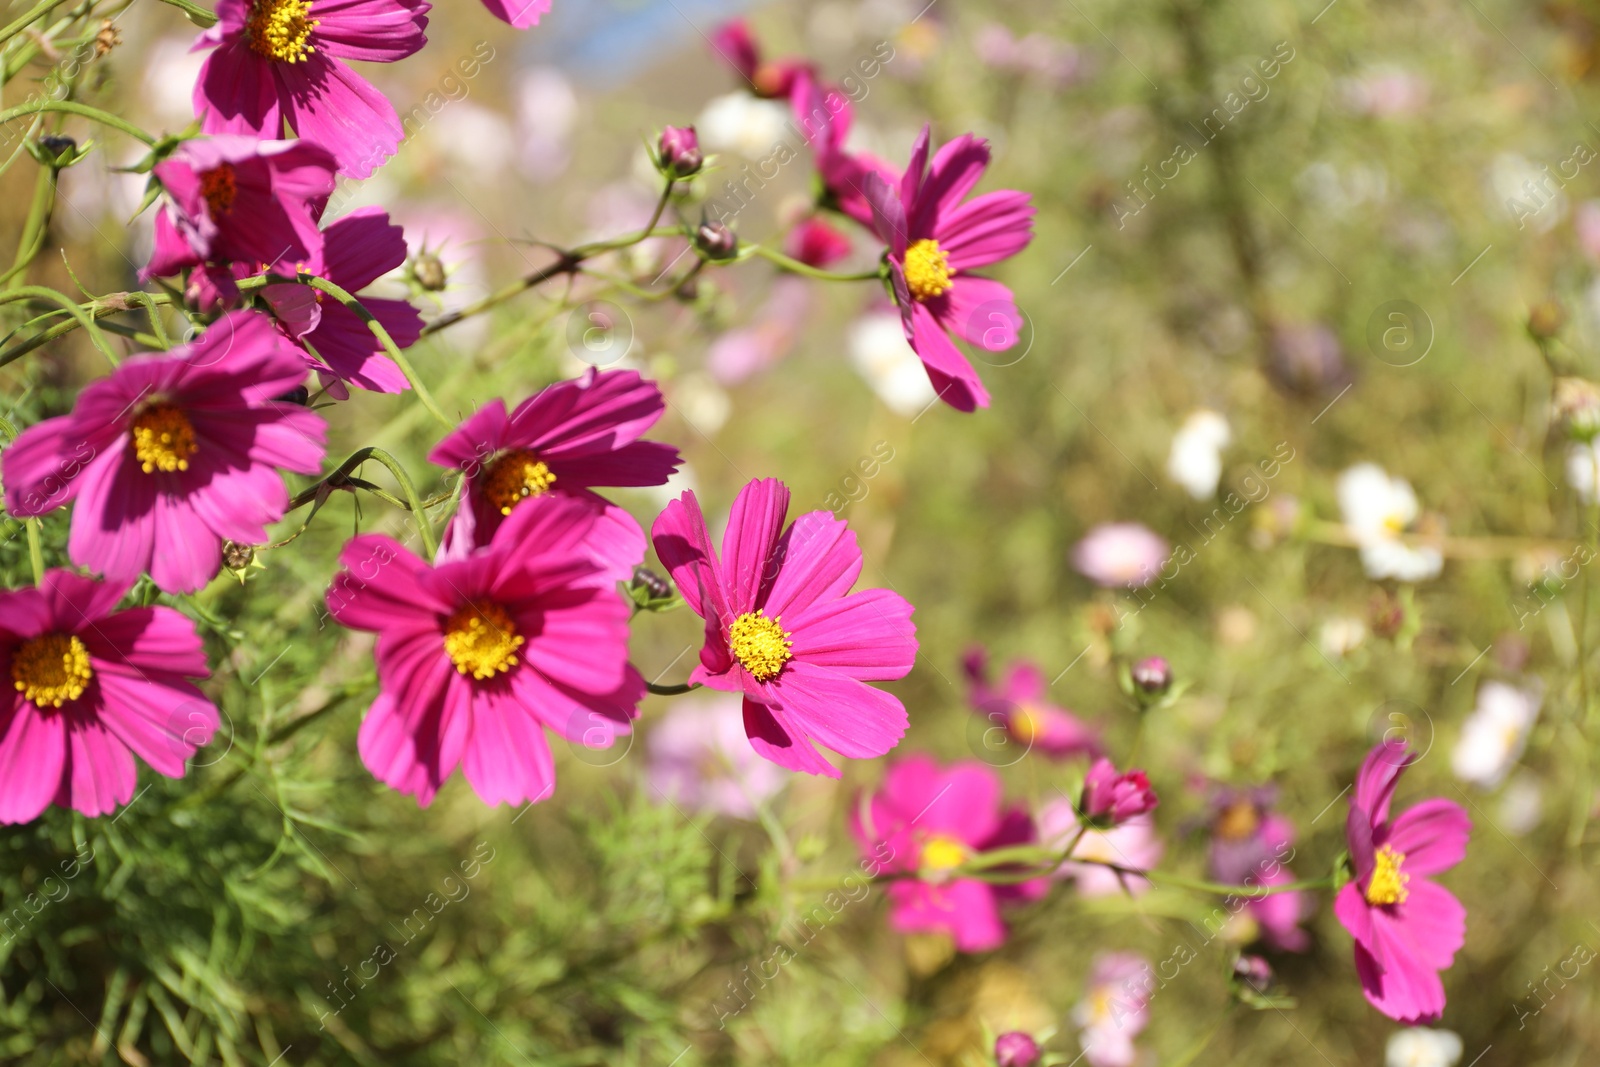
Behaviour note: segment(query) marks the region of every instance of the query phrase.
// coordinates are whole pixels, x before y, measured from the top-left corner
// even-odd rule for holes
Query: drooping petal
[[[1000,190],[980,195],[942,215],[935,236],[952,270],[964,273],[1010,257],[1023,251],[1032,240],[1032,221],[1036,212],[1029,194],[1011,190]]]
[[[758,703],[747,697],[742,705],[745,730],[752,746],[758,755],[788,769],[831,778],[841,778],[841,772],[825,759],[807,739],[804,732],[791,724],[781,709]]]
[[[944,329],[925,304],[915,302],[911,309],[911,328],[908,334],[908,341],[924,364],[930,379],[940,399],[960,411],[969,412],[989,405],[989,395],[972,365],[949,338]]]
[[[663,566],[667,569],[689,608],[711,624],[719,624],[729,613],[720,564],[712,547],[704,518],[695,494],[687,490],[679,499],[669,503],[652,525],[651,536],[653,546]]]
[[[1402,739],[1388,739],[1375,746],[1366,756],[1356,777],[1352,805],[1368,813],[1374,826],[1388,821],[1390,804],[1399,778],[1406,767],[1416,760],[1416,754],[1408,751],[1408,744]]]

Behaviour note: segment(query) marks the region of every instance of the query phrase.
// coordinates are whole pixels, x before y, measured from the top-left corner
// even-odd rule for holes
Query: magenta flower
[[[940,931],[950,934],[959,952],[980,952],[1000,947],[1008,934],[1000,913],[1002,904],[1037,899],[1045,894],[1048,882],[1039,878],[1011,886],[958,877],[957,870],[974,857],[989,850],[1031,843],[1035,838],[1032,822],[1022,809],[1002,809],[1001,783],[993,771],[978,762],[964,761],[943,768],[930,756],[918,754],[891,763],[881,788],[866,803],[853,806],[852,829],[862,855],[878,862],[882,874],[904,874],[890,884],[891,926],[905,933]]]
[[[1020,253],[1031,242],[1034,209],[1027,193],[1006,190],[987,193],[963,203],[991,159],[987,142],[969,134],[943,145],[929,165],[929,131],[926,126],[914,144],[910,163],[896,189],[878,173],[866,174],[861,186],[872,208],[874,230],[889,247],[889,264],[906,338],[923,362],[939,397],[962,412],[988,405],[989,397],[971,364],[950,339],[951,332],[988,352],[1003,351],[1017,344],[1023,322],[1007,286],[967,272]]]
[[[1294,875],[1285,862],[1291,855],[1296,832],[1289,820],[1270,810],[1274,792],[1270,788],[1246,791],[1222,788],[1212,797],[1209,866],[1212,877],[1225,884],[1272,886],[1294,882]],[[1311,913],[1311,898],[1300,890],[1241,900],[1237,902],[1259,925],[1263,941],[1279,951],[1304,952],[1309,948],[1309,935],[1299,926]]]
[[[901,701],[864,683],[903,677],[912,667],[918,649],[911,605],[897,594],[879,588],[848,593],[861,571],[863,557],[847,524],[824,511],[807,512],[783,529],[791,494],[779,480],[767,479],[748,483],[735,499],[718,561],[696,496],[690,491],[668,505],[652,526],[653,545],[691,610],[705,620],[705,643],[690,682],[744,695],[744,727],[752,745],[760,755],[790,769],[837,778],[841,774],[813,747],[816,742],[848,758],[873,758],[895,747],[909,722]]]
[[[169,199],[156,216],[154,253],[140,277],[167,277],[204,264],[294,265],[320,255],[323,240],[316,221],[334,187],[335,161],[326,149],[307,142],[274,141],[238,136],[222,136],[186,141],[153,169]]]
[[[1028,1033],[1021,1031],[1009,1031],[999,1035],[996,1040],[994,1050],[996,1067],[1036,1067],[1041,1062],[1042,1052],[1036,1040]]]
[[[1095,760],[1087,773],[1080,801],[1080,810],[1088,821],[1102,828],[1114,827],[1153,810],[1159,802],[1144,771],[1134,769],[1119,774],[1109,759],[1102,757]]]
[[[425,0],[218,0],[218,22],[199,37],[194,50],[214,49],[203,63],[193,91],[193,103],[204,133],[250,134],[269,139],[281,136],[285,124],[300,138],[322,146],[336,156],[340,173],[356,178],[367,178],[383,161],[394,154],[405,131],[389,101],[344,61],[393,62],[417,52],[426,42],[427,13],[431,5]]]
[[[981,649],[975,649],[965,656],[964,669],[970,682],[969,699],[973,709],[1022,745],[1025,751],[1037,750],[1052,759],[1065,759],[1081,754],[1099,756],[1103,751],[1097,730],[1048,700],[1049,683],[1036,664],[1020,660],[1011,666],[1001,686],[993,687],[987,680],[987,654]]]
[[[869,228],[874,228],[872,206],[867,196],[867,175],[875,174],[891,187],[900,183],[903,177],[893,165],[866,152],[848,153],[845,146],[854,117],[850,100],[836,88],[827,86],[806,73],[795,78],[789,97],[795,121],[814,153],[817,172],[822,184],[824,203]]]
[[[742,819],[756,819],[759,805],[777,794],[790,778],[774,764],[758,756],[747,741],[741,723],[740,698],[728,693],[705,699],[686,698],[674,701],[672,707],[656,721],[647,738],[648,761],[647,778],[656,795],[669,798],[685,811],[721,814]]]
[[[618,578],[625,578],[643,557],[646,539],[638,523],[623,509],[606,503],[591,488],[661,485],[667,481],[681,461],[676,448],[640,438],[659,419],[665,408],[658,386],[630,370],[600,371],[591,367],[582,378],[557,382],[521,403],[508,416],[503,399],[493,399],[437,445],[428,457],[433,464],[465,472],[465,496],[445,536],[445,554],[459,554],[488,543],[504,520],[525,500],[548,495],[581,498],[605,508],[596,543],[615,559]]]
[[[1355,965],[1368,1001],[1382,1013],[1408,1026],[1438,1020],[1447,1002],[1439,972],[1451,966],[1465,935],[1465,909],[1452,894],[1429,879],[1462,861],[1472,825],[1464,810],[1454,802],[1436,798],[1421,802],[1391,821],[1388,810],[1401,772],[1417,758],[1402,740],[1390,740],[1372,748],[1357,775],[1345,833],[1356,876],[1336,896],[1333,912],[1355,941]]]
[[[182,778],[188,757],[209,742],[219,723],[217,710],[188,679],[208,677],[204,648],[190,619],[164,605],[114,611],[131,582],[104,583],[60,569],[46,571],[40,587],[0,591],[0,676],[11,682],[0,718],[0,823],[32,821],[53,802],[92,817],[110,813],[133,797],[137,774],[134,755],[168,778]]]
[[[1126,871],[1148,871],[1158,863],[1164,854],[1164,845],[1149,815],[1138,816],[1108,830],[1082,824],[1072,802],[1064,797],[1044,806],[1038,816],[1039,837],[1049,848],[1061,850],[1072,844],[1071,858],[1054,873],[1055,878],[1074,881],[1079,895],[1090,898],[1126,893],[1135,896],[1150,890],[1149,879]]]
[[[785,240],[785,252],[793,258],[814,267],[826,268],[846,257],[852,249],[850,238],[815,215],[800,224]]]
[[[550,10],[552,0],[483,0],[484,5],[493,15],[517,29],[525,29],[538,24],[543,15]]]
[[[536,508],[518,508],[483,549],[431,566],[388,536],[364,535],[349,540],[340,556],[344,569],[327,592],[328,611],[346,627],[378,633],[376,654],[379,691],[360,728],[358,746],[364,764],[379,780],[427,805],[459,764],[477,795],[488,805],[544,800],[554,790],[554,762],[544,729],[591,748],[608,748],[616,736],[628,733],[644,690],[643,680],[627,663],[629,607],[585,547],[600,513],[582,501],[555,498]]]
[[[274,401],[305,379],[304,362],[266,316],[250,311],[235,311],[214,322],[198,340],[165,353],[137,356],[81,391],[72,414],[46,420],[21,434],[0,460],[7,509],[15,516],[37,516],[75,499],[68,548],[72,562],[128,584],[147,570],[159,588],[176,594],[197,591],[220,571],[224,539],[254,546],[268,541],[266,527],[282,519],[289,497],[277,468],[308,474],[317,472],[324,454],[325,424],[319,415],[296,404]]]
[[[811,75],[814,70],[813,64],[797,59],[763,60],[761,50],[745,20],[735,18],[714,29],[708,41],[721,58],[746,81],[754,94],[764,98],[789,98],[798,77]]]

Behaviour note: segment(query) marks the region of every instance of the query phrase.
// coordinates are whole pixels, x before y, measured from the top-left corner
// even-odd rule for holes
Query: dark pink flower
[[[427,0],[218,0],[218,22],[200,36],[194,50],[214,49],[204,62],[194,88],[193,103],[205,133],[250,134],[268,139],[281,137],[285,124],[301,139],[323,146],[337,157],[339,173],[364,179],[395,152],[405,132],[392,106],[380,92],[359,75],[344,61],[393,62],[415,53],[426,43]]]
[[[1024,810],[1002,808],[1001,783],[993,771],[978,762],[964,761],[942,768],[932,757],[919,754],[891,763],[881,788],[866,803],[853,806],[852,828],[862,855],[878,864],[877,874],[904,874],[890,884],[891,926],[905,933],[947,931],[960,952],[980,952],[1000,947],[1008,933],[1001,916],[1001,904],[1037,899],[1045,894],[1048,882],[1040,878],[1014,885],[993,884],[957,875],[958,868],[985,851],[1034,842],[1034,825]]]
[[[1273,886],[1294,882],[1294,874],[1285,861],[1293,855],[1294,827],[1286,818],[1270,810],[1274,794],[1271,788],[1247,791],[1222,788],[1211,799],[1210,874],[1217,881],[1234,885]],[[1311,914],[1311,897],[1302,891],[1292,891],[1229,902],[1246,911],[1260,927],[1262,940],[1280,951],[1303,952],[1309,948],[1309,936],[1299,925]]]
[[[1027,193],[1006,190],[991,192],[962,203],[990,162],[988,143],[970,134],[943,145],[929,165],[929,131],[926,126],[914,144],[911,160],[897,189],[877,173],[864,176],[862,187],[872,207],[876,232],[888,245],[891,274],[907,340],[923,362],[940,397],[960,411],[988,405],[988,395],[971,364],[950,339],[951,332],[987,351],[1004,351],[1017,343],[1023,323],[1008,287],[968,272],[1020,253],[1031,242],[1034,209]]]
[[[1087,820],[1102,827],[1115,826],[1151,811],[1158,805],[1158,800],[1145,773],[1137,768],[1120,774],[1109,759],[1101,757],[1092,764],[1087,774],[1080,803],[1080,809]]]
[[[15,516],[39,515],[75,499],[68,549],[72,562],[128,584],[147,570],[159,588],[176,594],[196,591],[220,571],[223,540],[253,545],[267,542],[267,526],[282,519],[289,497],[277,467],[308,474],[317,472],[324,454],[325,424],[319,415],[299,405],[274,400],[299,384],[307,374],[301,357],[264,314],[237,310],[214,322],[198,340],[165,353],[137,356],[81,391],[72,414],[47,420],[22,433],[2,457],[6,507]]]
[[[912,667],[918,649],[910,604],[892,591],[873,589],[850,593],[863,565],[860,551],[848,526],[824,510],[804,513],[785,530],[790,491],[774,478],[747,483],[734,502],[718,560],[696,497],[691,491],[668,505],[652,526],[653,545],[691,610],[705,620],[705,644],[689,681],[725,691],[743,693],[745,730],[758,754],[791,769],[838,778],[841,773],[814,748],[816,742],[848,758],[872,758],[891,751],[905,731],[908,716],[899,700],[864,683],[903,677]]]
[[[1009,1031],[999,1035],[996,1040],[994,1050],[996,1067],[1036,1067],[1041,1061],[1042,1052],[1037,1042],[1030,1034],[1020,1031]]]
[[[458,555],[489,542],[509,514],[526,500],[547,496],[579,498],[603,509],[595,546],[615,560],[617,579],[626,579],[645,552],[645,537],[638,523],[623,509],[606,503],[592,488],[660,485],[666,482],[681,462],[676,448],[640,438],[660,417],[665,407],[658,387],[632,370],[600,371],[591,367],[582,378],[557,382],[521,403],[508,416],[503,399],[493,399],[437,445],[428,457],[431,463],[464,471],[465,496],[445,537],[445,555]]]
[[[484,5],[493,15],[517,29],[525,29],[538,24],[543,15],[549,12],[552,0],[483,0]]]
[[[823,186],[823,203],[869,228],[874,227],[872,208],[866,194],[866,177],[874,173],[891,187],[901,182],[901,174],[893,165],[868,153],[846,151],[845,146],[853,119],[852,107],[848,98],[836,88],[821,83],[808,73],[794,79],[790,95],[791,108],[798,126],[813,150],[818,174]]]
[[[554,790],[554,762],[544,729],[590,747],[608,747],[616,736],[630,732],[644,682],[627,663],[629,607],[585,546],[601,513],[584,501],[555,498],[537,507],[519,508],[499,527],[489,545],[466,556],[429,565],[390,537],[364,534],[349,541],[340,556],[344,569],[326,594],[329,612],[345,626],[377,633],[376,656],[380,691],[361,725],[358,744],[364,764],[379,780],[427,805],[459,764],[479,798],[490,805],[545,800]]]
[[[1462,861],[1472,825],[1464,810],[1454,802],[1436,798],[1421,802],[1391,821],[1388,810],[1401,772],[1417,758],[1403,740],[1390,740],[1372,748],[1357,775],[1345,832],[1356,877],[1337,893],[1334,914],[1354,939],[1355,965],[1368,1001],[1385,1015],[1407,1025],[1437,1021],[1447,1001],[1439,972],[1451,966],[1465,936],[1465,909],[1453,895],[1429,879]]]
[[[987,680],[987,656],[980,648],[968,653],[964,665],[970,685],[969,699],[973,709],[1022,745],[1025,751],[1037,750],[1050,758],[1063,759],[1082,754],[1097,756],[1103,751],[1098,731],[1048,699],[1049,683],[1036,664],[1020,660],[1011,666],[1000,686],[992,686]]]
[[[785,243],[785,252],[797,260],[814,267],[827,268],[849,254],[852,246],[849,237],[834,228],[820,218],[813,216],[802,223],[790,234]]]
[[[713,30],[709,40],[716,53],[747,82],[750,89],[760,98],[788,98],[797,79],[814,71],[813,64],[802,60],[790,59],[763,61],[760,48],[744,19],[732,19]]]
[[[188,757],[210,740],[218,725],[218,711],[188,679],[209,676],[202,644],[190,619],[164,605],[114,611],[131,582],[104,583],[56,568],[45,573],[40,587],[0,591],[0,675],[8,683],[0,710],[0,823],[19,823],[34,819],[52,803],[92,816],[108,814],[134,796],[137,756],[166,777],[183,778]]]
[[[203,264],[295,265],[320,254],[323,240],[316,221],[334,187],[335,160],[324,148],[305,142],[275,141],[238,136],[220,136],[186,141],[153,169],[169,199],[155,217],[154,255],[141,274],[143,278],[171,276]]]

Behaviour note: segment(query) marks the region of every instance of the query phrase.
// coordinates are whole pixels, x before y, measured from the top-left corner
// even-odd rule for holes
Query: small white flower
[[[1348,469],[1338,478],[1337,495],[1346,526],[1359,545],[1363,564],[1369,576],[1375,579],[1388,578],[1413,582],[1435,577],[1442,569],[1443,557],[1438,548],[1408,546],[1399,537],[1417,518],[1419,510],[1415,493],[1404,479],[1391,476],[1376,464],[1362,463]]]
[[[1222,451],[1231,442],[1231,431],[1227,419],[1214,411],[1200,409],[1190,415],[1173,439],[1167,466],[1168,475],[1196,499],[1207,499],[1215,494],[1222,472]]]
[[[1566,468],[1567,480],[1585,504],[1594,504],[1596,499],[1597,474],[1600,474],[1600,437],[1587,444],[1575,443],[1571,445],[1568,452]]]
[[[758,99],[747,92],[737,91],[710,100],[694,124],[704,150],[711,152],[730,152],[749,160],[763,160],[772,155],[779,145],[790,140],[788,108],[776,101]]]
[[[1369,633],[1362,619],[1350,616],[1339,616],[1325,621],[1320,630],[1318,643],[1323,653],[1332,659],[1343,658],[1358,649],[1364,642]]]
[[[899,314],[895,312],[872,312],[856,320],[849,328],[848,343],[851,362],[887,407],[904,417],[915,417],[935,401],[936,395],[921,362],[905,338]]]
[[[1540,823],[1543,812],[1543,791],[1538,777],[1530,771],[1518,771],[1507,781],[1500,795],[1496,809],[1497,825],[1509,835],[1522,835],[1532,832]]]
[[[1480,686],[1476,708],[1464,724],[1460,737],[1452,754],[1452,768],[1457,777],[1486,789],[1498,786],[1522,752],[1540,709],[1542,693],[1538,685],[1520,688],[1498,681],[1489,681]]]
[[[1449,1030],[1414,1027],[1392,1033],[1386,1048],[1386,1067],[1453,1067],[1462,1057],[1463,1045],[1460,1036]]]

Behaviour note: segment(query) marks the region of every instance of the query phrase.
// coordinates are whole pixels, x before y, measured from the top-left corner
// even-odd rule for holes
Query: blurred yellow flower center
[[[473,603],[459,609],[445,623],[444,647],[459,673],[482,681],[508,671],[519,662],[516,651],[525,644],[525,639],[517,634],[515,625],[503,609],[496,605]]]
[[[920,866],[924,872],[940,875],[947,874],[961,866],[968,859],[969,851],[961,841],[947,835],[934,835],[923,845],[920,858]]]
[[[1406,856],[1386,845],[1377,850],[1375,857],[1375,865],[1366,893],[1367,902],[1377,905],[1390,905],[1405,902],[1408,896],[1406,885],[1410,879],[1409,875],[1401,873],[1401,867]]]
[[[1228,806],[1217,819],[1215,826],[1215,832],[1218,837],[1228,840],[1241,840],[1253,836],[1259,827],[1260,821],[1255,805],[1246,800],[1240,800]]]
[[[237,187],[234,169],[231,164],[221,163],[216,168],[200,173],[200,182],[201,194],[206,201],[212,216],[226,215],[231,211],[237,191]]]
[[[312,31],[320,21],[309,19],[311,0],[255,0],[247,25],[247,33],[251,49],[265,58],[294,63],[316,50],[306,42]]]
[[[76,635],[47,634],[22,643],[13,655],[11,669],[15,689],[38,708],[57,708],[82,696],[94,673],[85,647]]]
[[[550,490],[557,479],[545,463],[537,459],[531,451],[515,450],[506,454],[491,464],[484,477],[483,491],[488,500],[504,515],[509,515],[514,507],[524,499],[541,495]]]
[[[163,403],[149,406],[136,416],[131,426],[132,444],[135,455],[144,473],[186,471],[189,465],[187,457],[198,451],[194,428],[184,413],[172,405]]]
[[[1035,705],[1025,704],[1018,708],[1010,720],[1009,727],[1013,736],[1024,743],[1031,743],[1041,732],[1041,716]]]
[[[920,302],[942,295],[952,287],[951,277],[953,273],[949,266],[947,253],[941,249],[937,241],[930,239],[923,239],[913,243],[907,248],[904,259],[904,271],[908,287],[913,297]]]
[[[729,643],[731,651],[748,672],[759,681],[765,682],[776,676],[792,656],[790,637],[781,627],[779,617],[767,618],[762,610],[738,616],[729,630]]]
[[[1383,524],[1385,529],[1394,534],[1399,534],[1405,531],[1407,523],[1399,514],[1390,514],[1384,518]]]

